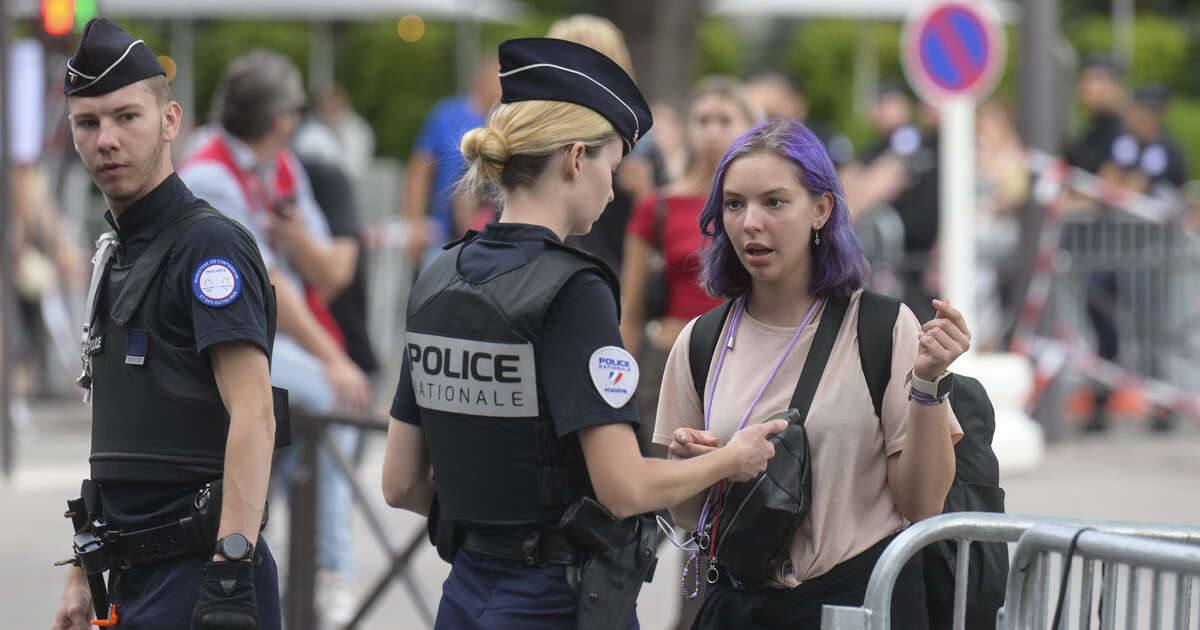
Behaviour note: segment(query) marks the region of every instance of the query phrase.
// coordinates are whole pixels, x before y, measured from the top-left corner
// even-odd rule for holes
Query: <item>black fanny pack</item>
[[[766,583],[777,574],[779,567],[787,561],[795,533],[811,508],[812,484],[811,453],[804,423],[848,307],[848,298],[833,298],[828,301],[791,401],[791,408],[766,419],[786,418],[790,424],[787,429],[770,437],[775,453],[764,472],[748,482],[725,483],[715,499],[720,508],[702,525],[701,546],[706,551],[712,546],[712,558],[706,576],[710,584],[719,580],[720,571],[725,570],[747,585],[756,586]]]

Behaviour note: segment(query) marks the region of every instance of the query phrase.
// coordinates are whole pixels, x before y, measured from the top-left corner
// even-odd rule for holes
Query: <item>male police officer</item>
[[[121,627],[164,629],[280,628],[277,575],[273,558],[260,536],[276,422],[269,378],[269,357],[275,324],[274,299],[257,246],[245,230],[195,198],[174,173],[169,146],[179,132],[181,111],[170,92],[162,65],[147,46],[107,19],[94,19],[86,25],[77,53],[68,61],[64,87],[75,148],[109,206],[106,218],[116,231],[101,238],[84,327],[84,372],[79,381],[94,399],[90,480],[84,482],[83,497],[74,507],[76,565],[72,566],[54,628],[87,628],[93,608]],[[107,593],[100,573],[109,568]]]

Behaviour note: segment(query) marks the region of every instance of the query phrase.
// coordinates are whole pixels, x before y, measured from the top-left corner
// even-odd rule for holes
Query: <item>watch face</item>
[[[248,540],[240,534],[231,534],[219,540],[218,549],[218,553],[230,560],[243,560],[250,556],[251,546]]]

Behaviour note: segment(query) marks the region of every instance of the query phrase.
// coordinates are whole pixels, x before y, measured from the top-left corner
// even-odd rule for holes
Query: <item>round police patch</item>
[[[1164,147],[1159,144],[1153,144],[1146,148],[1143,152],[1140,159],[1139,164],[1142,171],[1151,177],[1159,177],[1166,171],[1169,161],[1168,155]]]
[[[589,372],[595,387],[604,401],[614,408],[622,408],[632,397],[639,381],[639,370],[637,362],[631,354],[624,349],[616,346],[603,346],[593,352],[588,362]]]
[[[1111,152],[1112,157],[1120,166],[1127,167],[1131,166],[1137,162],[1139,149],[1137,140],[1128,134],[1123,134],[1114,141]]]
[[[192,287],[194,295],[201,303],[211,307],[223,307],[235,301],[240,294],[242,286],[242,280],[239,272],[234,264],[225,258],[215,257],[206,260],[199,264],[192,275]]]

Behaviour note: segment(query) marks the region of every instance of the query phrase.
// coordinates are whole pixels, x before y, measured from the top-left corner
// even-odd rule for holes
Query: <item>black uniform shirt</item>
[[[256,243],[227,221],[216,217],[199,219],[179,237],[166,261],[157,317],[159,329],[168,341],[179,347],[196,347],[197,352],[202,352],[214,344],[233,341],[249,341],[268,351],[267,320],[264,293],[257,270],[264,269]],[[160,231],[180,213],[196,205],[196,199],[176,174],[171,174],[163,183],[122,213],[115,222],[109,212],[105,218],[117,231],[123,242],[117,253],[118,264],[133,264]],[[240,293],[231,303],[219,307],[208,306],[197,297],[192,285],[193,276],[203,263],[214,258],[221,258],[234,265],[241,279]]]
[[[602,399],[590,376],[588,362],[593,352],[603,346],[623,347],[619,330],[616,304],[612,291],[598,273],[585,271],[577,274],[565,283],[547,310],[542,350],[537,359],[537,368],[557,434],[561,438],[588,427],[625,422],[640,425],[635,399],[616,409]],[[559,240],[552,231],[544,227],[520,224],[489,223],[476,239],[462,248],[459,270],[468,279],[479,280],[519,267],[541,254],[545,248],[544,237]],[[406,354],[391,411],[392,418],[419,425],[419,410],[414,393],[410,368]]]
[[[217,217],[201,218],[180,235],[166,260],[159,296],[158,313],[152,314],[165,341],[179,348],[195,347],[198,354],[219,342],[248,341],[268,351],[268,326],[263,286],[259,279],[266,274],[256,243],[235,226]],[[115,262],[124,265],[134,263],[158,233],[176,216],[197,204],[196,199],[177,175],[171,174],[164,182],[123,212],[115,222],[109,212],[105,218],[117,231],[121,239]],[[102,501],[110,522],[117,525],[132,525],[162,520],[182,512],[196,487],[130,483],[104,485]],[[222,259],[235,267],[240,277],[240,293],[232,302],[220,307],[208,306],[200,300],[192,286],[193,274],[214,257]]]
[[[1097,113],[1092,116],[1087,127],[1081,135],[1071,143],[1066,152],[1065,157],[1069,163],[1092,173],[1097,173],[1102,165],[1110,159],[1110,152],[1114,142],[1121,133],[1123,125],[1120,115],[1113,113]]]

